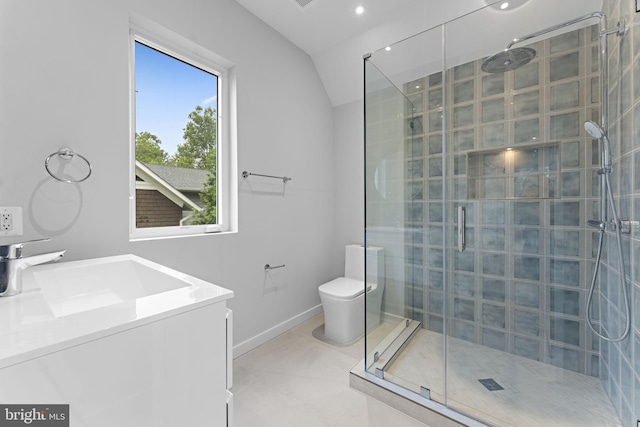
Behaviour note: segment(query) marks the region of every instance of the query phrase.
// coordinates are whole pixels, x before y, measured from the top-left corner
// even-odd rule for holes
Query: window
[[[226,70],[221,66],[200,47],[177,37],[162,44],[133,30],[131,41],[132,56],[131,86],[132,109],[132,146],[130,206],[131,238],[158,237],[228,231],[228,168],[228,140],[223,112],[227,95]]]

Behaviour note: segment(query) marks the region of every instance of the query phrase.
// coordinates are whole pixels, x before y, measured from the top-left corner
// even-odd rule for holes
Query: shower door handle
[[[457,222],[457,248],[458,252],[464,252],[466,245],[465,233],[466,235],[466,212],[465,207],[459,205],[458,209]]]

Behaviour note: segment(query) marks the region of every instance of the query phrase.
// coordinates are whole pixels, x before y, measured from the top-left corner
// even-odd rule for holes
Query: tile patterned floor
[[[464,341],[450,338],[447,356],[449,406],[499,426],[591,427],[617,427],[621,425],[598,379]],[[386,372],[392,375],[429,388],[433,399],[442,402],[444,386],[443,365],[443,342],[442,335],[421,329],[414,337],[402,353]],[[484,388],[478,379],[494,378],[505,390],[491,391]],[[431,365],[436,369],[424,369]]]
[[[297,327],[234,360],[234,381],[235,427],[389,427],[426,427],[422,423],[366,395],[349,387],[349,371],[362,360],[364,353],[363,339],[350,346],[334,346],[316,337],[324,324],[323,316],[319,315]]]

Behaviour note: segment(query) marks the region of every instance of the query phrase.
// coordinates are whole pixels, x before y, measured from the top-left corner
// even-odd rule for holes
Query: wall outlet
[[[20,236],[23,234],[22,207],[0,207],[0,237],[9,236]]]

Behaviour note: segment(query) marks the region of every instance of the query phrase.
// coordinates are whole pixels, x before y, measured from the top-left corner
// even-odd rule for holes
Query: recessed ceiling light
[[[509,7],[509,3],[507,2],[503,2],[500,6],[501,9],[503,10],[508,8]]]
[[[364,7],[360,5],[356,7],[355,12],[356,14],[361,15],[364,13]]]
[[[390,51],[391,49],[390,45],[389,47],[388,45],[385,49],[386,51]]]

